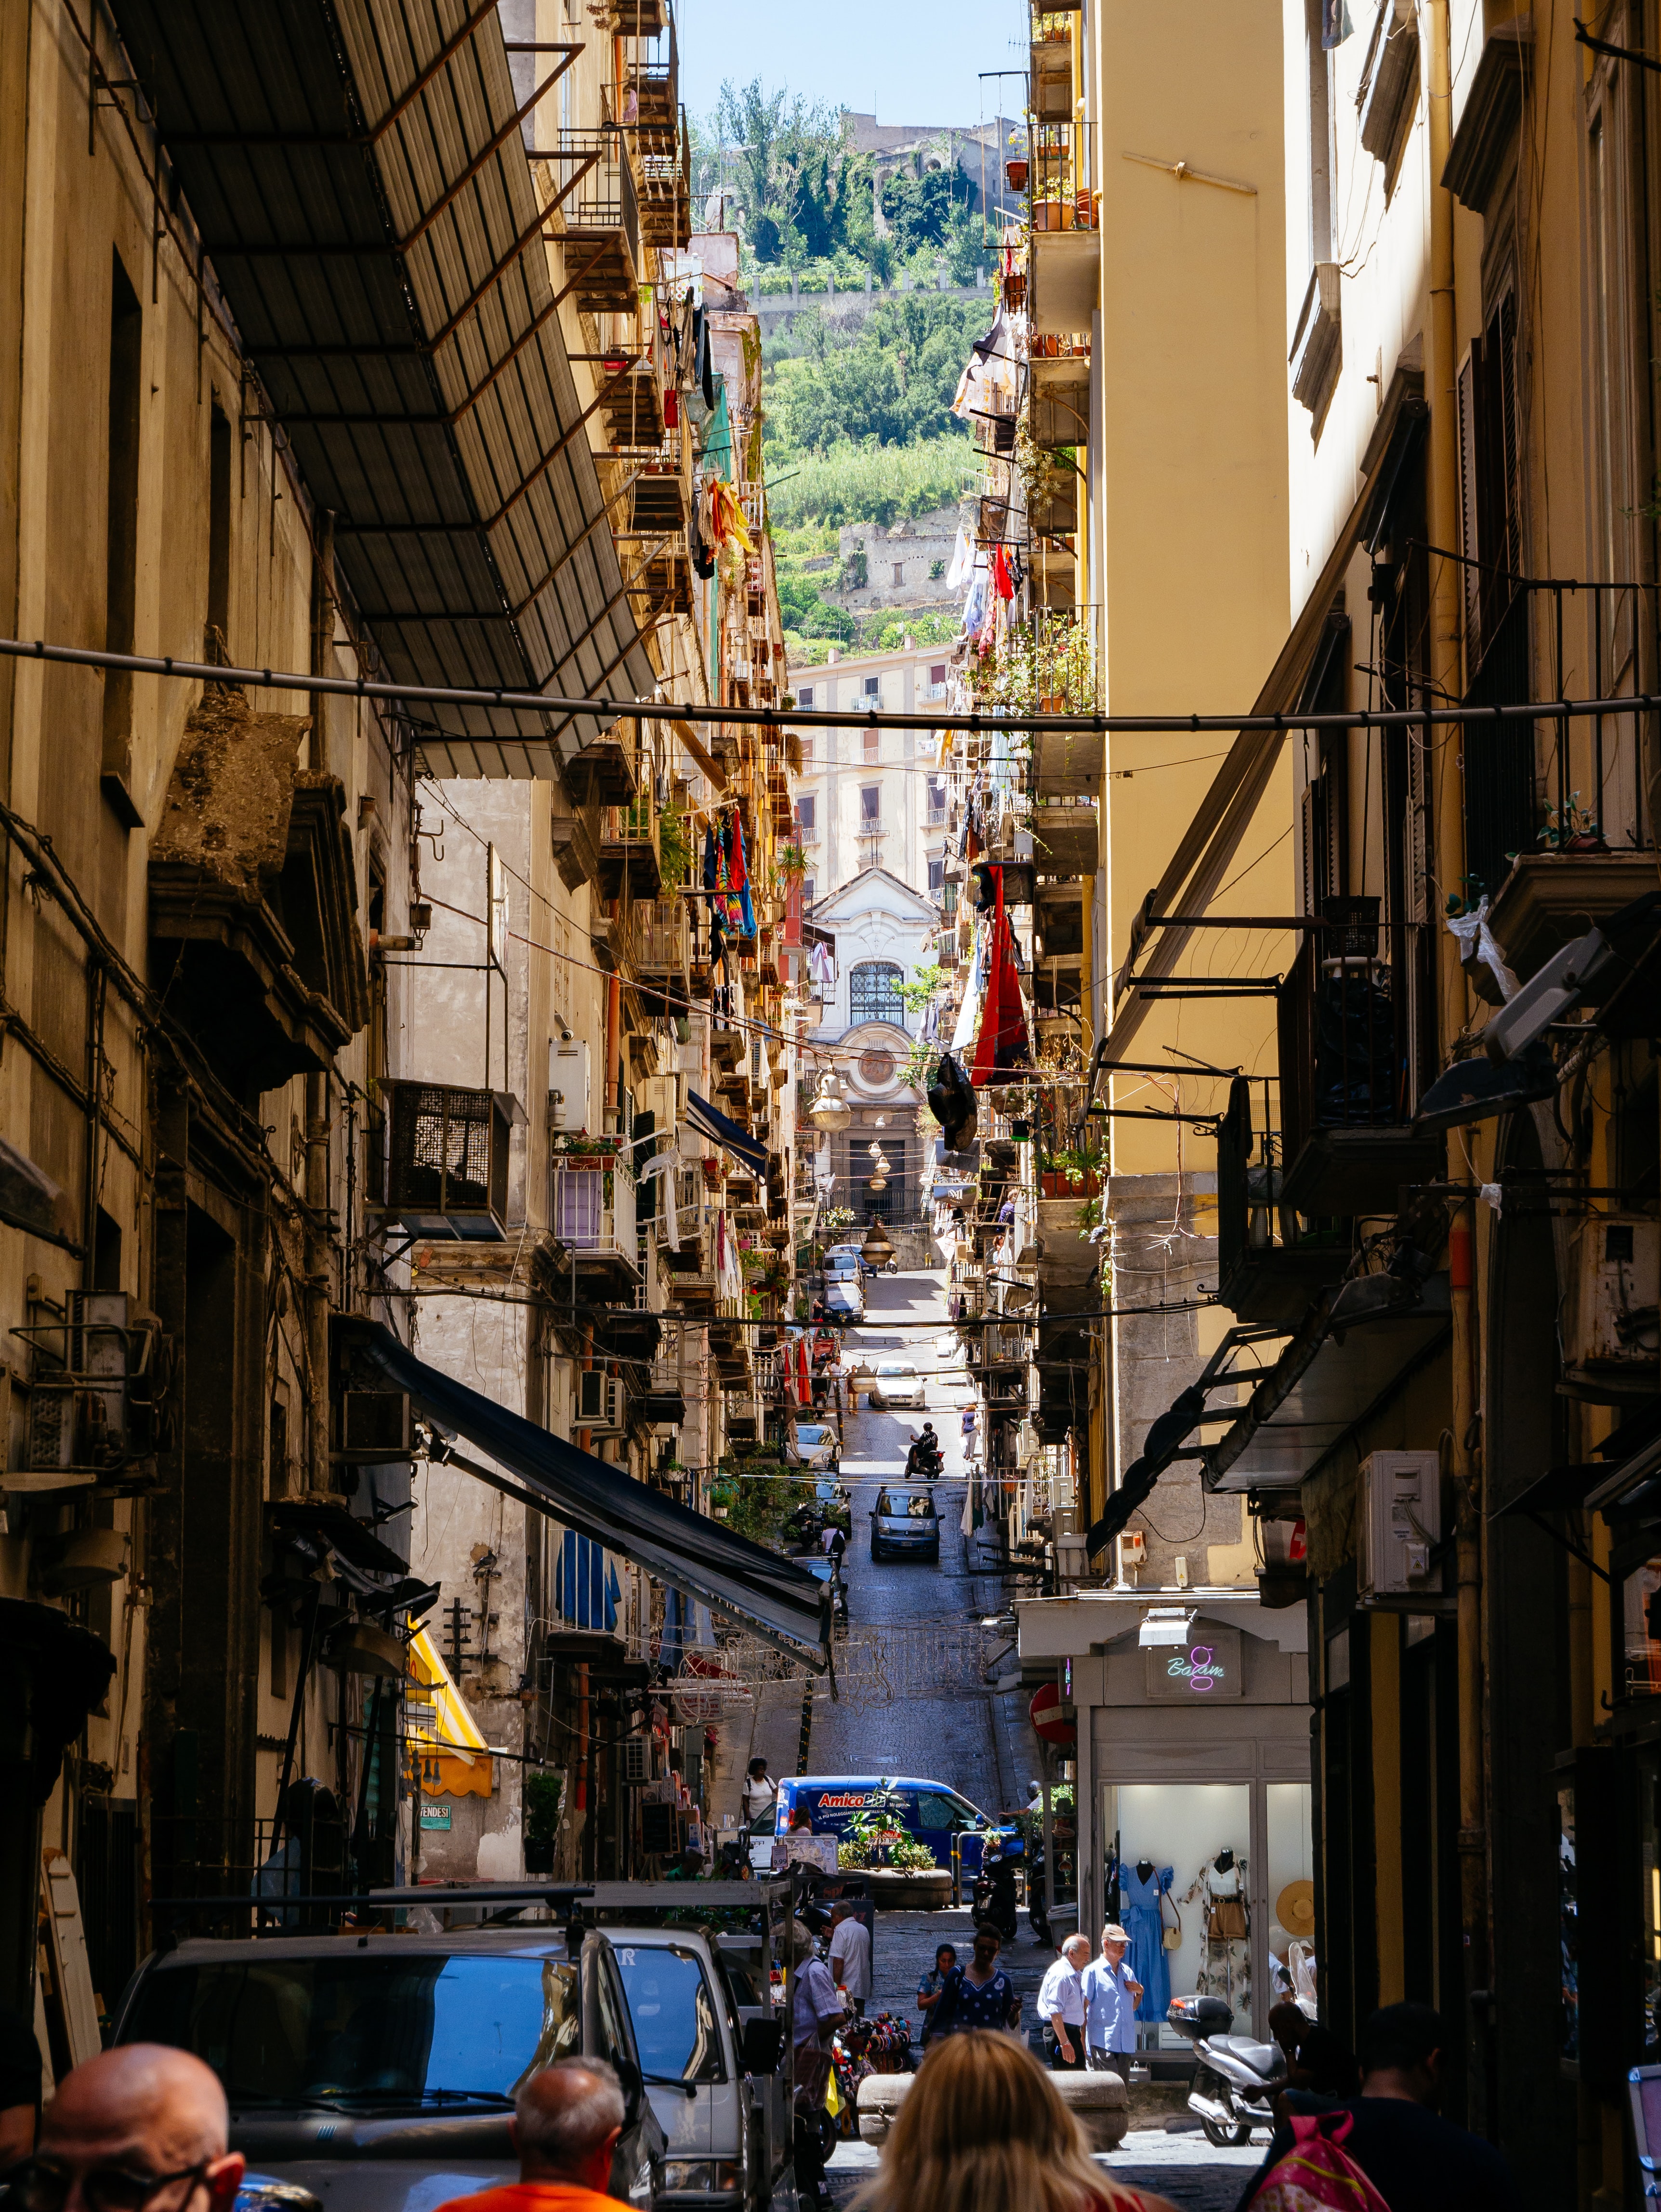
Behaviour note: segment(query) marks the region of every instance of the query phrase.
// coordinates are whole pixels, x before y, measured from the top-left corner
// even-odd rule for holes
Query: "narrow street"
[[[928,1406],[918,1412],[873,1412],[863,1402],[845,1418],[842,1477],[853,1496],[853,1534],[846,1557],[851,1644],[879,1628],[885,1647],[916,1642],[921,1656],[894,1673],[901,1686],[873,1694],[856,1678],[834,1699],[824,1691],[815,1697],[806,1771],[813,1774],[911,1775],[952,1786],[993,1816],[1025,1806],[1039,1759],[1020,1692],[993,1693],[958,1671],[963,1645],[952,1631],[998,1620],[1008,1596],[1000,1579],[977,1571],[979,1545],[961,1528],[966,1494],[960,1411],[973,1397],[965,1369],[952,1364],[956,1340],[946,1318],[944,1273],[929,1269],[867,1282],[867,1326],[847,1333],[847,1366],[861,1350],[910,1358],[928,1378]],[[1125,2184],[1157,2191],[1188,2212],[1231,2212],[1262,2149],[1217,2150],[1185,2119],[1180,2132],[1166,2133],[1165,2121],[1185,2113],[1185,2093],[1138,2086],[1133,2094],[1133,2128],[1123,2147],[1101,2162]],[[943,1534],[940,1565],[871,1560],[867,1519],[881,1483],[901,1476],[908,1444],[927,1419],[940,1434],[947,1472],[937,1486]],[[963,1908],[879,1915],[873,1954],[873,1991],[867,2013],[893,2012],[917,2025],[916,1988],[942,1942],[967,1954],[973,1916]],[[1042,2050],[1035,2001],[1053,1952],[1033,1942],[1023,1912],[1017,1942],[1002,1958],[1024,1999],[1024,2027],[1031,2045]],[[753,1745],[779,1775],[796,1771],[800,1709],[792,1701],[758,1712]],[[838,2203],[849,2203],[878,2163],[874,2148],[844,2140],[828,2170]],[[940,1334],[883,1324],[939,1319]],[[929,1669],[930,1631],[939,1631],[940,1665]],[[994,1632],[984,1643],[995,1654],[1003,1641]]]

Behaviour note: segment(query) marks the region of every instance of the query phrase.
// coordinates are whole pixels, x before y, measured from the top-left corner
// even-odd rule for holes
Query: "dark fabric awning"
[[[198,280],[223,300],[313,499],[334,515],[335,562],[392,677],[425,684],[648,696],[656,682],[628,597],[558,315],[544,234],[564,230],[570,284],[589,253],[638,232],[617,133],[552,149],[544,191],[534,180],[498,10],[468,0],[424,0],[378,12],[364,0],[112,0],[142,101],[152,111],[165,149],[157,189],[181,186],[207,258]],[[441,706],[425,709],[418,741],[436,775],[546,776],[599,732],[595,719]],[[610,175],[618,200],[597,230],[575,220]],[[228,410],[260,407],[252,391],[223,396]]]
[[[423,1362],[385,1328],[365,1321],[346,1324],[348,1340],[356,1357],[409,1396],[422,1413],[447,1435],[465,1435],[515,1480],[514,1493],[561,1523],[636,1564],[822,1671],[828,1665],[829,1598],[818,1582],[803,1569],[695,1512]]]
[[[700,1096],[689,1091],[687,1097],[687,1118],[691,1126],[710,1140],[727,1148],[757,1174],[766,1174],[768,1151],[743,1126],[728,1117]]]

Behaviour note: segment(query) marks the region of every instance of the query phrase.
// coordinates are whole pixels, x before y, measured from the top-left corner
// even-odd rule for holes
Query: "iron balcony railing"
[[[556,1239],[575,1255],[616,1258],[633,1267],[637,1265],[636,1187],[634,1171],[622,1162],[597,1158],[586,1161],[557,1154],[551,1165],[550,1222]]]

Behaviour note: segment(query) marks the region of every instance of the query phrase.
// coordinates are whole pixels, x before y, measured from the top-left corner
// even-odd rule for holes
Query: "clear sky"
[[[1025,88],[1016,81],[980,80],[978,71],[1025,67],[1028,11],[1022,0],[837,0],[837,4],[810,4],[808,0],[679,0],[678,15],[683,98],[691,114],[709,116],[724,77],[742,84],[758,76],[770,91],[781,84],[813,101],[875,113],[881,123],[930,126],[967,125],[1000,112],[1019,112]]]

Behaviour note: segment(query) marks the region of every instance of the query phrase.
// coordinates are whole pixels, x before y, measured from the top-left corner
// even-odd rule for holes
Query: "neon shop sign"
[[[1218,1660],[1214,1644],[1196,1644],[1185,1651],[1174,1654],[1168,1662],[1167,1676],[1183,1682],[1189,1692],[1197,1694],[1208,1693],[1223,1686],[1226,1678],[1226,1667]]]

